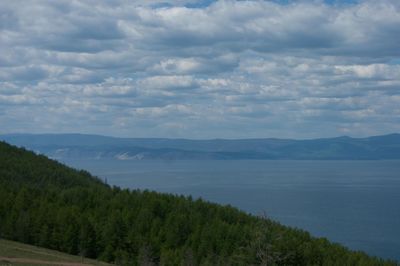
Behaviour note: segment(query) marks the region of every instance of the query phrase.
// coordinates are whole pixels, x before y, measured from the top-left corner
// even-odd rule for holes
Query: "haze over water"
[[[146,189],[194,196],[218,203],[230,204],[253,214],[260,214],[265,212],[267,216],[285,224],[307,230],[315,236],[327,237],[331,241],[338,242],[352,249],[364,251],[371,255],[400,260],[400,206],[396,203],[400,203],[400,161],[274,161],[237,160],[233,161],[159,161],[155,160],[139,161],[92,160],[64,161],[71,166],[85,169],[102,178],[106,178],[109,184],[134,189]]]

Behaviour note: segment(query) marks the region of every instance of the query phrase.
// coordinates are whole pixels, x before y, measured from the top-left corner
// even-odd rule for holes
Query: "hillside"
[[[80,256],[75,256],[63,253],[56,251],[29,245],[7,240],[0,240],[0,265],[47,265],[70,266],[81,266],[96,265],[101,266],[112,265],[106,263],[90,259],[84,258]]]
[[[229,206],[222,206],[190,198],[144,191],[122,189],[108,186],[84,171],[76,171],[46,157],[0,142],[0,237],[60,251],[75,255],[81,255],[120,265],[287,265],[396,265],[395,263],[370,257],[361,252],[353,252],[342,246],[331,243],[325,239],[311,237],[307,232],[287,227],[265,218],[252,216]]]
[[[117,138],[92,135],[70,134],[45,134],[39,135],[19,134],[1,135],[0,140],[4,140],[12,144],[30,149],[44,154],[52,158],[61,159],[75,158],[94,159],[104,158],[122,160],[162,159],[187,160],[194,160],[259,159],[285,159],[308,160],[355,160],[400,159],[400,134],[395,134],[363,138],[355,138],[345,137],[305,140],[279,139],[242,139],[232,140],[224,139],[202,140],[178,139],[130,138]]]

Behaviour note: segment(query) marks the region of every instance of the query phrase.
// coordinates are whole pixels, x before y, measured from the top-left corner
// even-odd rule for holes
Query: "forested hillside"
[[[339,245],[331,243],[324,239],[313,238],[307,232],[286,227],[270,220],[249,215],[230,206],[223,206],[189,198],[146,191],[133,191],[108,186],[84,171],[76,171],[46,157],[0,142],[0,237],[58,250],[72,254],[78,254],[122,265],[282,265],[396,265],[395,263],[369,257],[365,253],[351,251]]]

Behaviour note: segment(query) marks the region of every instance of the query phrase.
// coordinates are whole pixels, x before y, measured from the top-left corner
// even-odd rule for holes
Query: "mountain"
[[[7,135],[0,135],[0,139],[21,147],[25,147],[53,158],[62,160],[71,158],[132,160],[153,159],[176,160],[200,160],[205,159],[212,160],[235,159],[284,159],[307,160],[367,160],[390,159],[400,159],[400,134],[394,134],[362,138],[339,137],[335,138],[304,140],[280,139],[238,139],[234,140],[224,139],[201,140],[150,138],[118,138],[94,135],[72,134],[41,134],[37,135],[27,134],[11,134]]]
[[[351,251],[340,245],[332,243],[323,238],[314,238],[304,231],[287,227],[266,218],[250,215],[230,206],[223,206],[206,202],[200,199],[194,200],[190,197],[163,194],[147,191],[131,190],[108,186],[85,171],[74,170],[44,156],[0,142],[0,237],[33,245],[122,265],[314,265],[395,265],[397,263],[370,257],[364,253]]]

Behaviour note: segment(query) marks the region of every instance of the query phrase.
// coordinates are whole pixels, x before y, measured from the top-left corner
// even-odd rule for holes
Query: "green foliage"
[[[369,257],[365,253],[351,251],[339,245],[331,243],[324,239],[313,238],[307,232],[286,227],[265,218],[252,216],[229,206],[222,206],[190,198],[146,191],[120,189],[116,187],[110,187],[84,171],[76,171],[57,162],[24,150],[13,147],[5,143],[0,143],[0,236],[6,238],[73,254],[96,258],[122,265],[291,265],[395,265],[395,263]]]

